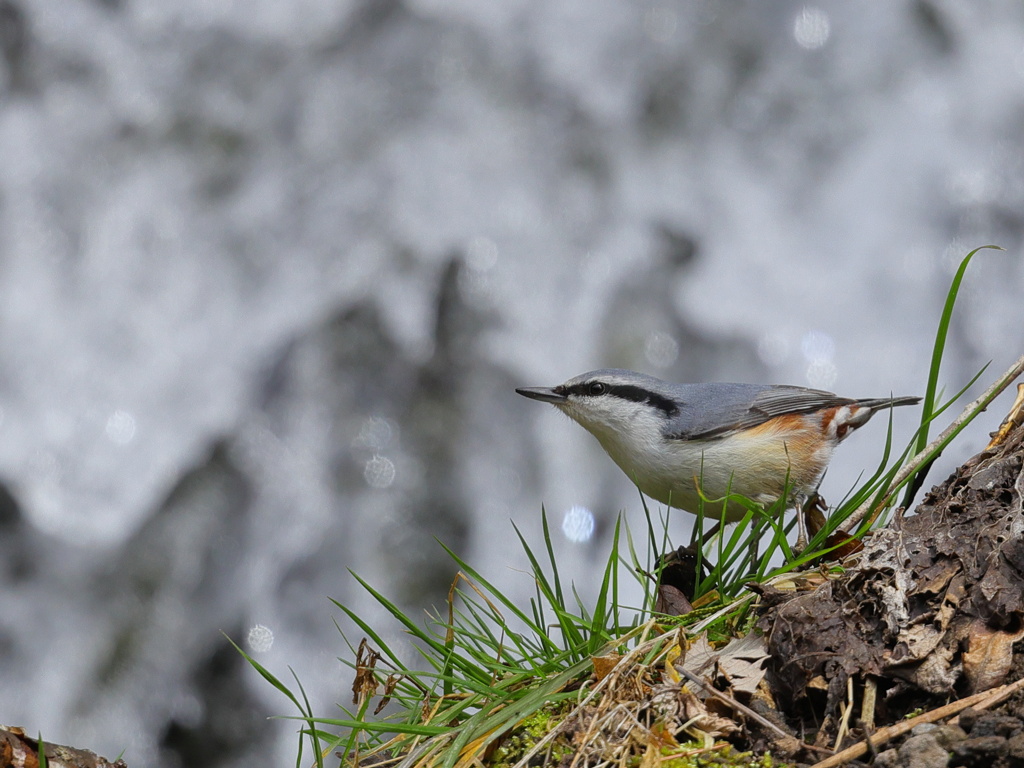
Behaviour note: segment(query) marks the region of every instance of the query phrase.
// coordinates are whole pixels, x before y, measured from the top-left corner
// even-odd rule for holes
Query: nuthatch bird
[[[878,410],[920,402],[920,397],[850,399],[823,391],[794,386],[729,383],[672,384],[644,374],[622,369],[604,369],[585,373],[553,388],[517,388],[519,395],[552,404],[593,434],[618,466],[648,497],[684,511],[719,518],[723,509],[721,500],[729,494],[739,494],[763,505],[771,504],[788,492],[791,499],[814,493],[837,445]],[[725,509],[725,522],[740,520],[747,510],[732,502]]]

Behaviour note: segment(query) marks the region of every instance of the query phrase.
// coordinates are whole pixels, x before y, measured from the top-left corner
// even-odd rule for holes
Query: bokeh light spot
[[[132,441],[136,432],[136,422],[133,416],[128,412],[121,410],[116,410],[108,419],[105,428],[105,433],[108,439],[112,442],[119,445],[126,445]]]
[[[249,648],[252,652],[259,653],[263,653],[270,650],[274,641],[274,636],[272,631],[267,627],[261,624],[257,624],[249,629],[246,642]]]
[[[381,489],[385,489],[389,487],[394,483],[396,476],[396,469],[394,463],[389,459],[383,456],[375,454],[366,463],[364,469],[364,478],[368,485],[374,488]]]
[[[678,344],[672,336],[659,330],[648,335],[645,341],[645,358],[653,365],[659,368],[667,368],[678,360],[679,348]]]
[[[806,375],[808,383],[813,387],[827,389],[834,384],[838,376],[838,370],[833,361],[835,350],[835,343],[833,338],[823,331],[813,330],[805,333],[801,341],[801,351],[808,364]]]
[[[809,50],[819,49],[828,42],[831,31],[829,17],[825,11],[812,6],[805,6],[796,16],[793,26],[793,34],[798,45]]]
[[[571,541],[575,543],[583,542],[592,538],[595,528],[595,519],[593,513],[586,507],[579,505],[574,505],[565,513],[562,523],[563,534]]]
[[[836,381],[838,376],[838,370],[834,363],[828,360],[817,360],[809,363],[806,374],[807,380],[812,387],[824,389],[830,389]]]
[[[363,422],[357,435],[352,442],[352,447],[356,449],[368,449],[374,451],[386,450],[391,445],[397,430],[393,422],[389,419],[377,416],[370,416]]]
[[[834,358],[835,350],[835,342],[830,335],[822,331],[812,330],[804,334],[801,341],[801,351],[805,359],[809,362],[830,361]]]

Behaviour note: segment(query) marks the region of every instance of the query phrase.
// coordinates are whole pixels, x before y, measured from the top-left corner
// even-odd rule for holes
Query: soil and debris
[[[87,750],[46,743],[27,735],[21,727],[0,726],[0,768],[37,768],[44,763],[52,768],[126,768],[126,764],[121,760],[112,762]]]
[[[863,551],[843,564],[846,572],[806,593],[785,593],[763,588],[759,622],[770,658],[767,679],[779,710],[805,736],[813,734],[817,746],[834,746],[844,722],[848,727],[844,742],[862,740],[875,728],[1020,678],[1023,665],[1013,650],[1024,634],[1024,427],[1002,433],[1002,440],[973,458],[925,497],[913,516],[900,516],[865,540]],[[1024,715],[1024,696],[1018,694],[1003,705],[1009,717]]]

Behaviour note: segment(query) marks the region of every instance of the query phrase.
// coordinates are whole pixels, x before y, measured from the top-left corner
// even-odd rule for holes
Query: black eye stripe
[[[573,385],[565,389],[565,394],[569,395],[590,396],[606,396],[610,395],[635,402],[648,403],[663,412],[668,416],[673,416],[679,411],[672,399],[638,386],[630,385],[610,385],[603,382],[595,382],[591,381]],[[599,383],[604,385],[604,392],[596,394],[592,392],[592,386]]]
[[[639,402],[646,402],[662,411],[669,417],[678,412],[675,403],[671,400],[657,393],[632,385],[616,385],[609,388],[609,393],[623,399]]]

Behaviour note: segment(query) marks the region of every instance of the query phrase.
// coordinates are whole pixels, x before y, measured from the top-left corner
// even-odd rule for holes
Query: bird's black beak
[[[561,404],[567,401],[567,397],[560,387],[551,388],[543,387],[525,387],[514,390],[519,394],[531,399],[554,404]]]

